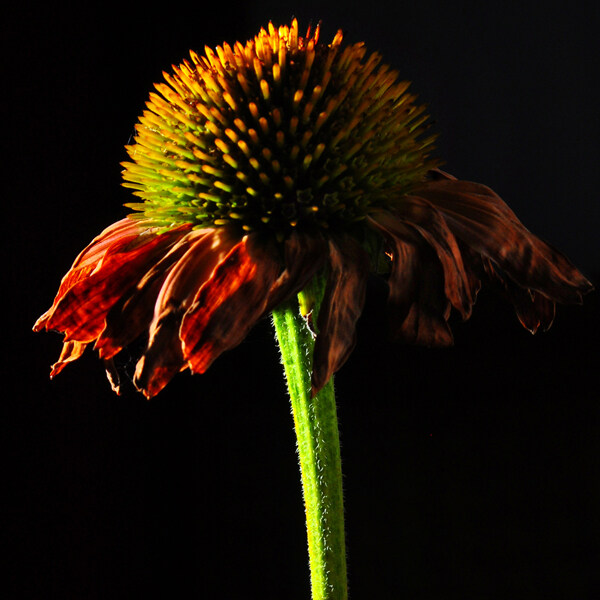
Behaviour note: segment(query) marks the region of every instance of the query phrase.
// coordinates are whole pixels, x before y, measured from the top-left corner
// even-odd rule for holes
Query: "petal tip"
[[[49,316],[49,311],[47,311],[38,318],[35,323],[32,329],[35,332],[39,332],[46,328],[46,325],[50,315]]]

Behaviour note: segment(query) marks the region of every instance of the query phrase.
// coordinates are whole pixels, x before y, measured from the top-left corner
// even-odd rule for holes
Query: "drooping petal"
[[[172,268],[189,248],[192,241],[197,238],[196,232],[184,233],[182,238],[143,276],[129,295],[124,297],[111,308],[106,317],[106,326],[98,338],[94,347],[98,352],[100,358],[107,359],[111,358],[127,345],[132,342],[148,329],[153,317],[158,296],[163,285]]]
[[[233,244],[229,237],[214,229],[202,229],[190,233],[186,240],[186,250],[173,266],[163,283],[155,305],[154,314],[150,324],[148,347],[136,366],[134,381],[136,387],[149,398],[157,394],[176,373],[188,367],[183,355],[180,331],[183,316],[192,304],[199,290],[209,279],[216,266],[223,261]]]
[[[415,197],[404,197],[400,206],[392,212],[380,210],[371,214],[370,223],[385,233],[387,237],[397,238],[421,248],[423,240],[433,249],[443,269],[444,292],[453,307],[461,313],[463,319],[469,318],[478,287],[472,278],[468,276],[457,240],[438,211],[427,202]]]
[[[313,395],[317,393],[337,370],[345,363],[356,343],[356,323],[363,309],[369,270],[369,257],[359,244],[350,238],[346,237],[336,241],[329,240],[329,263],[330,269],[324,295],[317,320],[318,331],[315,343],[313,358],[312,389]]]
[[[48,327],[47,324],[58,304],[69,290],[78,282],[91,274],[101,262],[108,251],[117,252],[131,242],[145,229],[141,222],[126,218],[113,224],[107,228],[98,236],[78,255],[69,271],[63,278],[53,304],[50,309],[39,318],[33,328],[36,332]]]
[[[117,369],[112,358],[103,361],[105,367],[105,371],[106,375],[111,387],[112,391],[119,395],[120,395],[120,377]]]
[[[325,262],[328,246],[326,241],[321,237],[302,235],[295,232],[286,240],[284,247],[284,258],[285,268],[272,287],[269,294],[267,310],[277,307],[283,301],[304,289],[310,280]]]
[[[407,343],[436,347],[452,345],[453,337],[447,322],[451,306],[444,288],[444,272],[441,264],[433,249],[412,227],[397,219],[386,225],[386,220],[377,215],[377,219],[372,218],[372,225],[383,233],[389,243],[392,253],[392,265],[389,279],[388,316],[392,337]]]
[[[106,316],[109,310],[135,286],[140,278],[140,273],[146,273],[179,237],[188,227],[184,226],[158,235],[150,232],[141,234],[124,247],[119,247],[117,251],[109,248],[102,260],[90,275],[81,279],[67,291],[57,304],[45,325],[49,329],[56,329],[65,333],[65,341],[73,340],[83,342],[93,342],[104,329]]]
[[[450,315],[450,306],[458,310],[464,319],[469,318],[479,287],[479,279],[464,263],[461,249],[456,239],[437,210],[426,201],[412,197],[403,197],[402,204],[392,211],[374,211],[369,218],[369,224],[383,235],[387,240],[392,252],[392,262],[389,280],[388,315],[393,337],[409,343],[437,347],[447,346],[453,344],[453,337],[447,322]]]
[[[592,285],[572,264],[565,256],[529,232],[497,194],[484,185],[457,180],[439,172],[436,179],[426,182],[411,193],[430,202],[441,212],[453,233],[475,251],[488,258],[496,264],[520,286],[537,291],[553,301],[567,303],[580,303],[582,295],[592,289]]]
[[[221,353],[238,345],[258,319],[262,316],[266,309],[270,290],[281,272],[281,264],[272,248],[262,246],[255,236],[245,236],[230,252],[214,271],[210,279],[203,285],[183,319],[180,332],[185,360],[194,373],[203,373]]]
[[[72,341],[68,341],[64,343],[59,359],[51,368],[50,378],[52,379],[62,371],[67,364],[80,358],[88,344],[83,342]]]
[[[524,327],[534,334],[541,328],[543,331],[547,331],[551,326],[553,322],[555,314],[555,303],[539,293],[534,291],[523,288],[513,282],[510,278],[504,277],[500,274],[489,259],[484,258],[484,264],[485,270],[490,278],[499,282],[503,289],[505,294],[514,307],[519,320]]]
[[[541,327],[542,331],[547,331],[551,326],[554,320],[555,314],[555,303],[541,294],[534,291],[524,289],[508,281],[507,292],[508,297],[515,309],[518,319],[524,327],[534,335]]]

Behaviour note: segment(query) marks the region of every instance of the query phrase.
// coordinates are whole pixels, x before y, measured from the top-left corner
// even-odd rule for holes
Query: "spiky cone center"
[[[195,227],[233,226],[241,232],[267,231],[282,239],[292,230],[345,229],[364,218],[373,209],[393,206],[437,163],[429,157],[434,137],[426,133],[428,116],[407,91],[408,82],[398,82],[397,73],[382,65],[378,54],[367,55],[362,43],[341,47],[342,35],[339,31],[329,45],[318,43],[319,29],[300,37],[296,20],[289,26],[275,27],[271,24],[245,45],[238,43],[205,50],[205,57],[191,51],[191,58],[164,75],[166,83],[158,83],[136,128],[135,144],[126,147],[133,162],[123,162],[125,186],[133,189],[142,202],[128,204],[139,218],[150,219],[161,228],[188,222]]]

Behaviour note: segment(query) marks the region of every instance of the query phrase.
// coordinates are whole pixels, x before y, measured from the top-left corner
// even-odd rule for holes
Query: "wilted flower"
[[[448,321],[452,308],[468,319],[482,279],[492,277],[503,283],[523,325],[533,332],[551,326],[555,302],[578,302],[592,286],[565,257],[531,234],[493,191],[479,184],[457,180],[438,169],[439,163],[430,157],[434,137],[428,134],[427,115],[395,73],[359,43],[343,48],[341,31],[329,45],[318,43],[319,29],[300,37],[296,20],[288,27],[262,29],[253,41],[221,46],[201,57],[194,52],[156,87],[139,122],[134,145],[126,147],[132,162],[123,162],[125,184],[142,201],[127,205],[136,212],[107,228],[80,255],[63,280],[52,307],[36,323],[35,330],[52,329],[65,333],[63,352],[51,371],[53,377],[93,342],[117,387],[112,358],[140,336],[148,335],[148,345],[136,366],[135,385],[150,398],[182,369],[202,374],[219,355],[240,343],[257,319],[303,289],[319,270],[326,268],[327,284],[317,324],[312,379],[314,391],[319,390],[345,361],[354,345],[355,324],[362,311],[368,274],[372,269],[386,277],[389,285],[388,311],[393,336],[408,342],[441,347],[453,343]]]

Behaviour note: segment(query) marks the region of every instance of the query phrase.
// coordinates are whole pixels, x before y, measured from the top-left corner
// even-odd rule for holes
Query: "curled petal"
[[[94,347],[99,353],[100,358],[109,359],[147,330],[152,321],[156,302],[164,282],[174,266],[189,249],[191,242],[197,238],[197,231],[184,234],[162,258],[150,268],[128,295],[119,300],[109,311],[106,318],[106,326],[98,338]]]
[[[183,356],[194,373],[203,373],[221,353],[240,344],[250,329],[266,310],[268,297],[266,291],[271,289],[281,271],[281,266],[271,248],[266,248],[260,245],[255,236],[245,236],[216,268],[210,278],[199,291],[192,305],[185,314],[181,325],[180,336],[183,343]]]
[[[366,286],[369,270],[369,257],[355,241],[347,237],[335,242],[329,240],[329,260],[330,270],[323,299],[317,320],[318,333],[316,338],[313,358],[312,391],[314,396],[326,383],[329,379],[347,360],[356,342],[356,334],[355,327],[364,305]]]
[[[311,279],[324,263],[328,248],[327,243],[323,238],[299,234],[295,232],[285,241],[284,254],[285,268],[270,290],[267,309],[273,308],[293,295],[303,290]]]
[[[83,278],[70,288],[58,302],[45,325],[49,329],[55,329],[65,332],[65,341],[74,340],[84,342],[94,341],[105,327],[105,319],[109,310],[134,287],[139,280],[140,274],[148,271],[174,242],[181,233],[178,228],[159,235],[147,234],[140,234],[128,245],[115,251],[113,247],[109,248],[102,260],[91,274]]]
[[[453,307],[459,311],[464,319],[469,318],[478,288],[467,274],[457,240],[438,211],[427,202],[415,197],[406,197],[399,208],[393,212],[380,210],[372,213],[370,221],[373,226],[383,232],[385,237],[397,239],[421,248],[424,241],[433,249],[443,269],[444,292]]]
[[[383,219],[381,214],[377,219],[372,219],[372,225],[381,231],[387,239],[392,251],[392,262],[389,280],[388,315],[392,336],[405,342],[433,347],[447,346],[453,344],[453,337],[447,322],[450,312],[450,305],[443,285],[444,275],[442,267],[431,246],[416,234],[412,227],[398,220],[387,223],[388,219]]]
[[[188,367],[183,355],[180,334],[180,327],[184,315],[191,305],[200,288],[209,280],[215,268],[225,257],[233,245],[228,238],[212,229],[204,229],[191,232],[186,238],[183,245],[185,252],[179,256],[164,280],[157,299],[149,329],[149,342],[146,350],[136,366],[134,381],[136,387],[148,397],[156,395],[170,380],[176,374]]]
[[[543,331],[547,331],[551,326],[553,322],[555,314],[555,303],[541,294],[531,290],[525,289],[517,285],[509,278],[503,277],[488,259],[484,259],[484,264],[485,270],[490,278],[496,280],[501,284],[508,299],[514,306],[518,319],[524,327],[534,334],[541,328]]]
[[[52,316],[58,304],[69,290],[80,281],[91,274],[99,265],[109,250],[113,252],[117,252],[136,239],[144,229],[143,225],[138,222],[126,218],[113,224],[107,228],[98,236],[80,253],[67,273],[62,280],[57,294],[51,308],[39,318],[34,327],[34,331],[39,331],[47,327],[48,322]]]
[[[111,386],[112,391],[119,395],[120,395],[120,377],[116,367],[112,358],[103,361],[107,378]]]
[[[441,212],[453,233],[471,248],[495,263],[520,286],[540,293],[553,301],[567,303],[580,303],[582,295],[592,289],[590,282],[559,252],[529,232],[497,194],[484,185],[451,179],[443,174],[437,174],[438,179],[426,182],[412,193],[416,196],[427,200]]]
[[[517,316],[524,327],[534,335],[541,327],[542,331],[547,331],[551,326],[554,320],[555,314],[555,303],[539,293],[521,288],[509,282],[508,296],[510,300],[515,308]]]
[[[180,323],[172,316],[162,320],[160,324],[155,328],[150,347],[145,352],[137,363],[134,378],[134,384],[148,399],[158,394],[177,373],[187,368],[182,352],[178,334]]]
[[[86,343],[74,341],[68,341],[64,343],[58,362],[52,365],[50,377],[51,379],[60,373],[67,364],[80,358],[88,344]]]

